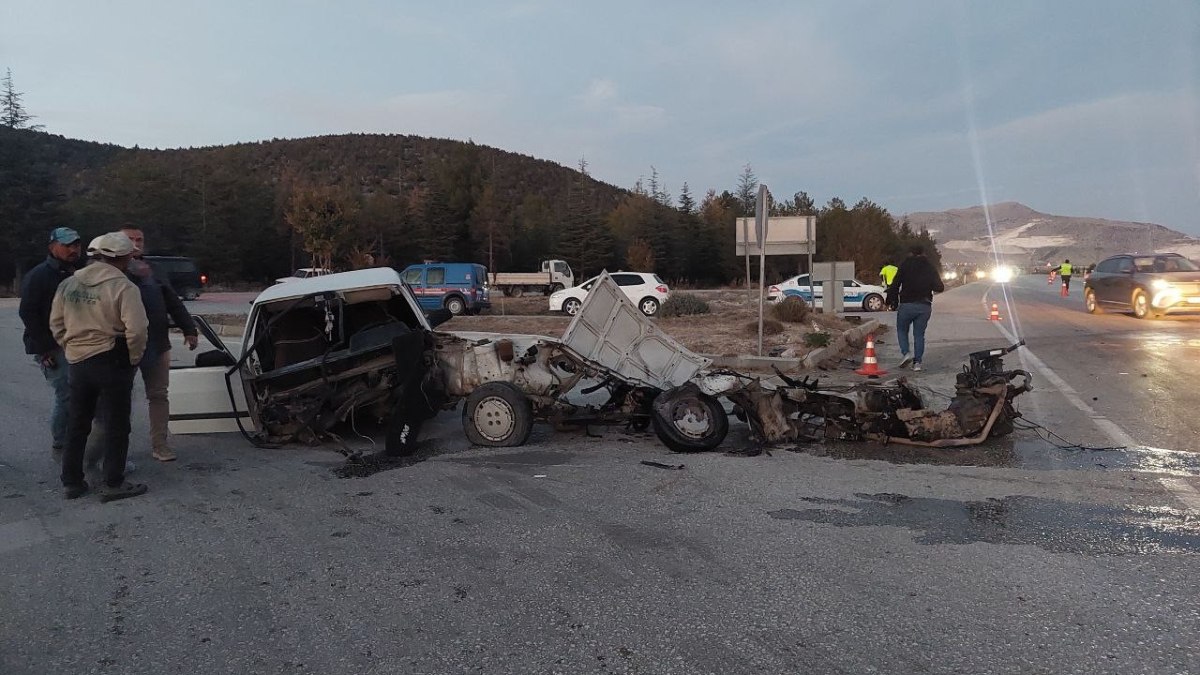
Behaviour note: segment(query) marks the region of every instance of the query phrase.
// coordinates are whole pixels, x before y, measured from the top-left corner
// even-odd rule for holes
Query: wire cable
[[[1089,451],[1089,452],[1122,451],[1128,450],[1128,446],[1088,446],[1077,443],[1072,443],[1056,433],[1042,425],[1025,418],[1013,419],[1013,428],[1024,430],[1032,430],[1043,440],[1059,449],[1078,452]]]

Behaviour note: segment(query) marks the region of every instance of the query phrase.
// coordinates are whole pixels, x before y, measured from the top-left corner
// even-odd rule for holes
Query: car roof
[[[333,292],[363,288],[385,286],[402,286],[400,274],[395,270],[388,267],[375,268],[310,277],[271,286],[258,295],[254,302],[258,304],[280,300],[296,298],[315,293]]]

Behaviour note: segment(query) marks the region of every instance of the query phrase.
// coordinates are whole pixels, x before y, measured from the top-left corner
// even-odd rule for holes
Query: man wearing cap
[[[28,272],[22,280],[19,314],[24,324],[24,342],[26,353],[32,355],[40,367],[45,378],[54,390],[54,401],[50,421],[52,436],[52,452],[56,463],[60,463],[67,436],[69,387],[68,382],[68,365],[61,347],[55,340],[50,329],[50,318],[52,302],[59,284],[75,272],[81,255],[81,242],[78,233],[71,228],[59,227],[52,231],[49,238],[49,250],[47,258]]]
[[[122,227],[121,232],[130,238],[137,250],[128,268],[128,276],[138,285],[149,322],[149,340],[146,353],[139,367],[142,377],[148,403],[152,452],[152,457],[163,462],[173,461],[177,456],[168,444],[169,405],[168,394],[171,353],[168,315],[183,333],[185,343],[191,351],[198,347],[198,330],[189,312],[169,283],[156,277],[148,264],[142,258],[145,248],[143,230],[130,226]]]
[[[84,452],[94,419],[102,429],[103,440],[105,484],[100,499],[107,502],[146,493],[146,485],[126,483],[124,476],[130,429],[131,395],[133,379],[147,344],[148,321],[138,287],[124,274],[136,249],[125,233],[113,232],[95,238],[87,251],[97,261],[62,282],[54,296],[50,318],[50,327],[56,341],[63,346],[70,369],[69,379],[70,391],[68,432],[61,477],[67,499],[75,499],[86,493],[89,487],[84,479]]]

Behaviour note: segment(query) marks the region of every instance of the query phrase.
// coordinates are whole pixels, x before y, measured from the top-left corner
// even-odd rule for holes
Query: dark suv
[[[1123,254],[1110,257],[1097,264],[1085,283],[1084,290],[1086,309],[1092,313],[1101,313],[1106,310],[1131,311],[1139,318],[1155,318],[1168,313],[1186,311],[1200,311],[1200,268],[1187,258],[1176,253],[1144,255]]]
[[[156,277],[169,282],[179,296],[185,300],[194,300],[199,297],[207,281],[207,277],[200,273],[196,265],[192,259],[180,256],[166,256],[148,255],[143,258],[152,268]]]

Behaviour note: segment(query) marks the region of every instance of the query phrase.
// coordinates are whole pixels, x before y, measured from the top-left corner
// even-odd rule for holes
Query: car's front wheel
[[[444,304],[445,309],[451,312],[455,316],[462,315],[466,310],[466,305],[462,298],[456,297],[451,297],[446,300]]]
[[[1139,289],[1134,291],[1131,302],[1133,308],[1134,316],[1140,319],[1151,319],[1158,318],[1158,314],[1152,308],[1148,294],[1144,291]]]
[[[580,310],[582,303],[581,301],[575,298],[569,298],[563,302],[562,311],[569,316],[575,316]]]
[[[639,304],[639,308],[644,315],[648,316],[653,316],[658,312],[660,305],[656,299],[651,297],[646,297],[641,300]]]
[[[884,308],[884,298],[878,294],[870,294],[863,300],[863,308],[865,311],[874,312],[882,311]]]
[[[1087,289],[1085,292],[1085,306],[1088,312],[1094,314],[1103,314],[1103,309],[1099,304],[1095,296],[1095,292],[1091,289]]]
[[[490,382],[482,385],[469,395],[463,408],[462,425],[468,439],[473,445],[493,447],[511,447],[523,445],[531,433],[533,422],[532,406],[528,398],[513,385],[507,382]]]

